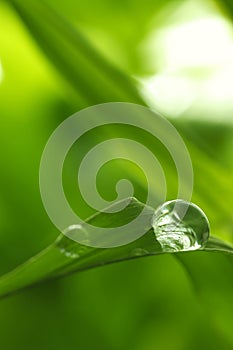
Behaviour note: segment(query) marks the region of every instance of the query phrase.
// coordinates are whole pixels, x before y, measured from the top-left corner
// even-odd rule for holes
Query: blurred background
[[[62,0],[0,1],[0,110],[1,120],[0,135],[1,157],[0,186],[0,273],[5,273],[38,252],[52,242],[59,233],[49,220],[41,202],[38,177],[41,154],[50,134],[64,119],[84,107],[102,102],[125,101],[145,104],[163,114],[174,124],[185,140],[193,162],[195,181],[193,199],[206,213],[210,220],[212,234],[233,243],[233,38],[233,4],[231,0],[214,1],[208,0],[143,0],[98,0],[86,1]],[[158,256],[106,266],[42,285],[0,302],[1,348],[30,350],[53,349],[124,349],[141,350],[164,349],[233,349],[233,308],[232,304],[233,282],[233,260],[223,254],[194,252],[185,254]],[[121,135],[141,141],[158,156],[166,175],[168,190],[167,199],[175,198],[177,191],[177,176],[175,166],[163,146],[141,131],[117,126],[102,128],[96,132],[90,132],[71,152],[64,171],[64,187],[71,204],[85,218],[94,212],[83,201],[76,185],[76,177],[73,164],[79,162],[88,149],[102,140]],[[103,167],[97,179],[98,189],[106,199],[114,200],[114,183],[124,175],[134,183],[136,197],[144,202],[146,194],[146,182],[141,170],[129,162],[115,161]]]

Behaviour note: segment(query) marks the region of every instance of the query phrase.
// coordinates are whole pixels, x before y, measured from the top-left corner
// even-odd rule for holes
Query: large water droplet
[[[195,250],[202,248],[208,240],[210,229],[208,219],[202,210],[195,204],[182,200],[174,200],[165,203],[155,211],[152,220],[152,226],[155,232],[156,240],[160,243],[161,247],[164,252],[173,252]]]

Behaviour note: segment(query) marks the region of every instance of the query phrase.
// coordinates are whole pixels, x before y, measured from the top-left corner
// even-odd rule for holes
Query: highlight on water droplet
[[[135,257],[134,256],[136,257],[137,256],[145,256],[150,254],[148,250],[141,248],[136,248],[132,250],[131,255],[131,256]]]
[[[89,240],[89,236],[85,228],[81,225],[77,224],[72,224],[74,225],[71,225],[63,231],[63,235],[58,237],[56,244],[59,249],[61,253],[63,253],[66,257],[74,259],[79,258],[83,255],[88,251],[89,247],[85,246],[88,244]],[[80,244],[75,244],[75,239],[79,239]]]
[[[80,242],[80,244],[88,245],[89,241],[89,235],[87,231],[83,225],[78,224],[74,224],[72,225],[71,225],[63,231],[63,234],[67,237],[74,241],[76,241]]]
[[[208,240],[209,237],[210,227],[208,219],[204,212],[195,204],[183,200],[177,199],[165,203],[156,210],[152,219],[152,226],[154,230],[155,236],[161,247],[164,252],[174,252],[194,250],[202,248]]]

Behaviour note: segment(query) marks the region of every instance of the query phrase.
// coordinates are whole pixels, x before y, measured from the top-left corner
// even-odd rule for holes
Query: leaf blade
[[[140,257],[150,256],[168,253],[163,251],[159,243],[156,239],[151,224],[144,228],[147,230],[146,234],[133,242],[120,247],[110,248],[95,248],[82,245],[72,240],[64,235],[60,235],[56,241],[44,250],[8,274],[4,275],[0,278],[0,298],[13,294],[20,290],[42,282],[47,280],[65,276],[75,272],[81,271],[99,266]],[[147,210],[145,214],[148,218],[150,223],[155,210],[132,197],[130,202],[125,209],[120,212],[113,215],[102,212],[100,212],[86,220],[94,226],[99,226],[102,224],[106,227],[110,226],[114,223],[136,218],[141,210]],[[233,254],[233,248],[220,240],[212,237],[203,250]],[[125,202],[128,203],[128,198]]]

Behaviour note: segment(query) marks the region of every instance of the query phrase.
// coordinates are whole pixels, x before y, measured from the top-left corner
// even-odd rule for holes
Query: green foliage
[[[76,277],[57,281],[28,291],[18,296],[1,301],[1,328],[6,330],[2,336],[2,344],[5,349],[64,349],[78,344],[81,349],[94,349],[97,343],[104,349],[134,349],[147,350],[155,348],[188,349],[206,348],[227,349],[233,348],[232,326],[233,322],[232,295],[233,288],[232,269],[232,256],[225,252],[198,251],[173,255],[167,254],[148,259],[140,259],[89,271]],[[1,59],[6,72],[6,80],[2,82],[3,98],[0,107],[2,117],[1,134],[1,144],[6,153],[2,158],[0,207],[2,211],[1,233],[1,255],[6,263],[0,267],[3,274],[50,243],[58,235],[43,210],[38,191],[38,166],[43,147],[49,135],[62,119],[78,109],[91,104],[110,101],[126,101],[143,103],[136,87],[136,82],[100,54],[73,26],[40,1],[11,0],[14,8],[46,55],[42,55],[18,19],[6,4],[2,4],[2,23],[7,29],[11,41],[1,37],[3,51]],[[232,138],[230,127],[223,128],[223,137],[218,146],[219,154],[215,154],[216,140],[219,136],[219,127],[210,124],[204,129],[202,124],[195,126],[182,121],[176,123],[187,142],[194,166],[195,182],[193,201],[202,207],[210,219],[212,234],[232,243],[232,211],[233,203],[232,174],[227,166],[225,136],[228,131]],[[90,261],[71,260],[57,248],[61,244],[57,241],[40,255],[41,261],[33,258],[28,265],[24,265],[0,281],[3,294],[36,282],[104,262],[115,261],[114,257],[96,261],[97,256],[92,256]],[[168,163],[168,198],[172,199],[176,188],[174,169]],[[145,31],[147,17],[153,7],[152,1],[141,4],[137,1],[137,8],[144,7],[141,22]],[[138,134],[152,149],[166,163],[167,153],[142,135]],[[212,238],[205,249],[214,250],[228,250],[228,245]],[[135,174],[131,175],[138,185],[138,198],[143,198],[145,187]],[[134,24],[134,18],[129,16],[133,4],[127,1],[125,12]],[[103,138],[116,132],[110,129],[102,132]],[[90,213],[84,207],[82,213],[86,218]],[[124,36],[125,28],[121,27],[119,38]],[[106,2],[95,2],[106,8]],[[115,172],[121,174],[122,167]],[[51,67],[57,67],[57,74]],[[129,46],[130,38],[124,46]],[[120,11],[120,7],[111,2]],[[113,36],[117,37],[117,28]],[[134,130],[129,132],[135,136]]]
[[[94,226],[107,228],[122,225],[129,220],[134,220],[140,213],[143,209],[147,211],[144,214],[147,218],[148,227],[143,227],[140,229],[148,231],[142,237],[128,244],[119,247],[111,248],[95,248],[82,245],[62,234],[54,243],[22,265],[0,279],[0,298],[8,296],[17,292],[22,289],[26,288],[38,283],[76,272],[111,263],[142,257],[167,253],[167,251],[163,251],[158,241],[152,228],[152,217],[154,213],[154,209],[141,203],[133,198],[127,206],[120,212],[112,214],[100,212],[85,221]],[[233,254],[233,247],[216,238],[211,237],[205,246],[199,249],[208,251],[221,252]],[[144,220],[143,225],[146,225]],[[83,227],[85,231],[85,225]]]

